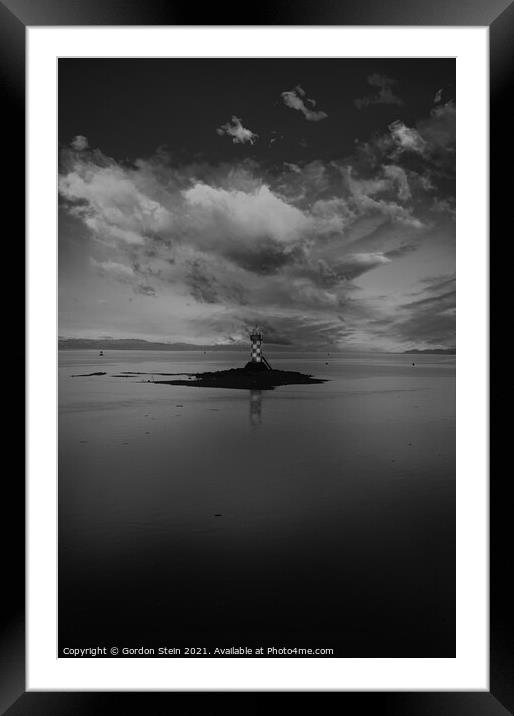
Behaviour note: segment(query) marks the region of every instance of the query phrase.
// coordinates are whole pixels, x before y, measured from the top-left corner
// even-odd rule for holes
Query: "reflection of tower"
[[[250,424],[255,427],[261,424],[262,395],[262,391],[258,390],[251,390],[249,394],[250,396]]]
[[[251,363],[261,363],[262,359],[262,333],[258,328],[254,328],[250,334],[251,344]]]

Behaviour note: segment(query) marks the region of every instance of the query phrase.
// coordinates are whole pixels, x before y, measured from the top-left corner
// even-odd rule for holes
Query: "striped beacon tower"
[[[259,328],[255,327],[250,333],[251,345],[251,363],[262,363],[262,334]]]

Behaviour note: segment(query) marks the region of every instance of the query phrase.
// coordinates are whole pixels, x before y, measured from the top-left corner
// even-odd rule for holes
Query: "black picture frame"
[[[489,26],[490,37],[490,268],[495,278],[490,290],[491,361],[499,351],[499,328],[502,286],[507,283],[498,277],[505,264],[500,255],[500,233],[507,224],[509,181],[504,181],[507,169],[511,170],[511,132],[508,93],[513,57],[514,4],[501,0],[430,0],[396,0],[395,4],[369,0],[260,0],[247,18],[237,14],[237,8],[215,4],[199,6],[181,0],[0,0],[0,90],[4,143],[4,163],[8,212],[16,218],[9,247],[11,266],[24,264],[25,169],[25,43],[27,26],[128,25],[322,25]],[[512,607],[514,595],[509,576],[513,548],[508,461],[500,471],[498,449],[506,441],[506,419],[493,418],[506,385],[490,372],[490,445],[491,451],[490,484],[490,692],[338,692],[339,707],[357,713],[458,716],[462,714],[492,716],[514,712],[514,656]],[[178,695],[174,692],[79,692],[25,692],[25,530],[25,491],[22,461],[17,460],[5,475],[3,496],[4,556],[4,605],[0,638],[0,712],[15,716],[29,714],[109,714],[133,708],[142,713],[168,713]],[[9,336],[9,361],[20,367],[25,357],[24,311],[21,316],[9,312],[5,317],[4,335]],[[17,380],[15,396],[9,402],[10,423],[16,435],[24,435],[24,381]],[[198,692],[199,706],[212,709],[212,696]],[[258,693],[256,704],[262,703],[263,694]],[[493,253],[494,240],[499,247]]]

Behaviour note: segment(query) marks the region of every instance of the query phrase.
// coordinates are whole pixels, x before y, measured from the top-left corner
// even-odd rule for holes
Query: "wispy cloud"
[[[455,275],[431,277],[425,280],[422,290],[413,295],[411,300],[404,302],[398,309],[398,316],[390,328],[400,339],[409,340],[417,347],[455,347],[455,309],[456,305],[455,282]]]
[[[88,148],[89,144],[87,138],[82,135],[78,135],[73,138],[70,145],[73,149],[77,151],[82,151]]]
[[[242,125],[242,120],[233,114],[230,122],[228,122],[220,127],[216,130],[217,134],[221,136],[226,135],[232,137],[233,143],[238,143],[242,144],[249,143],[253,145],[258,140],[258,135]]]
[[[121,263],[110,260],[104,261],[98,261],[93,258],[90,259],[91,265],[98,269],[101,273],[113,276],[120,280],[131,280],[135,275],[132,267]]]
[[[371,105],[384,104],[403,105],[403,100],[394,93],[393,89],[397,81],[384,75],[375,73],[367,76],[367,83],[371,86],[377,88],[376,92],[363,97],[355,99],[354,103],[357,109],[362,109]]]
[[[148,296],[156,296],[156,291],[152,286],[141,282],[138,275],[138,265],[132,266],[112,260],[98,261],[91,257],[90,264],[97,269],[100,274],[131,286],[135,293]]]
[[[292,109],[302,112],[307,120],[316,122],[325,119],[328,115],[323,111],[313,109],[316,105],[316,101],[307,97],[306,93],[300,85],[297,85],[293,90],[281,92],[281,96],[283,101],[286,106]]]

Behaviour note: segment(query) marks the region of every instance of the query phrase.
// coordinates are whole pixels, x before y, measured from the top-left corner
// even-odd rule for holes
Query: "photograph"
[[[8,167],[6,206],[15,219],[9,238],[10,264],[24,266],[24,299],[5,314],[16,357],[24,356],[25,385],[11,405],[13,436],[25,441],[20,473],[5,481],[8,575],[0,643],[0,713],[10,716],[141,712],[168,715],[186,693],[249,693],[334,693],[343,711],[401,716],[501,716],[514,711],[509,481],[493,467],[509,421],[494,421],[494,406],[506,390],[494,381],[495,329],[501,316],[498,254],[508,235],[509,155],[513,0],[380,3],[276,0],[253,7],[250,19],[228,7],[196,7],[178,0],[75,0],[0,0],[0,81]]]
[[[57,62],[58,132],[58,601],[58,658],[456,658],[456,58],[309,57],[145,58],[60,57]]]

